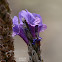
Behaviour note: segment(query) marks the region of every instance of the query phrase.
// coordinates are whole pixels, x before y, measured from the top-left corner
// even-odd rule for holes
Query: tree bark
[[[10,16],[10,11],[11,13],[8,2],[6,1],[8,0],[0,0],[0,62],[16,62],[14,58],[14,45],[13,41],[14,43],[12,36],[12,20]]]

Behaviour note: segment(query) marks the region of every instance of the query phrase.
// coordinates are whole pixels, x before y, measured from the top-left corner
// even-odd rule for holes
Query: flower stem
[[[32,43],[29,42],[28,47],[29,60],[28,62],[42,62],[41,59],[41,51],[39,50],[40,48],[40,46],[36,45],[32,46]]]

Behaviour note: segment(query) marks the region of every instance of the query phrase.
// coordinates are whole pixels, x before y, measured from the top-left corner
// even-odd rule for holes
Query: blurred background
[[[43,38],[41,42],[41,52],[42,50],[41,54],[42,58],[44,61],[45,62],[62,62],[62,0],[8,0],[9,2],[9,4],[12,10],[11,17],[13,18],[15,15],[18,16],[18,14],[21,10],[25,10],[26,9],[31,12],[34,13],[40,14],[42,18],[43,22],[43,23],[47,25],[47,30],[45,30],[45,31],[40,33],[40,36]],[[15,47],[14,45],[15,49],[15,58],[17,62],[28,62],[28,52],[27,54],[28,50],[27,46],[23,40],[23,39],[18,36],[15,36],[14,39],[14,43]]]

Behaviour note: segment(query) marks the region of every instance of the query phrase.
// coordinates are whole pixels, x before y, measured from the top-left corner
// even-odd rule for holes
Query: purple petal
[[[23,11],[19,12],[19,18],[21,22],[23,17],[24,18],[25,18],[27,22],[28,20],[28,15],[26,11],[25,10],[21,10]]]
[[[46,24],[41,25],[43,26],[39,26],[39,32],[42,31],[40,32],[45,32],[43,31],[47,29],[47,28]]]
[[[42,25],[42,19],[40,15],[35,13],[32,13],[35,18],[37,17],[40,18],[40,25]]]
[[[13,29],[12,27],[13,31],[14,32],[17,34],[19,33],[19,25],[14,25]]]
[[[33,13],[31,13],[28,11],[27,10],[28,18],[29,23],[33,25],[34,23],[33,22],[35,21],[35,17],[31,14]]]
[[[23,38],[23,39],[28,45],[29,39],[28,41],[27,37],[24,32],[23,26],[20,24],[19,27],[20,30],[18,35]]]
[[[19,13],[19,19],[22,20],[22,18],[26,18],[24,19],[26,20],[28,24],[33,24],[33,23],[35,19],[36,18],[32,15],[33,14],[27,11],[23,10],[20,12]]]
[[[31,33],[34,38],[35,38],[35,26],[33,26],[29,25],[29,28]]]
[[[14,16],[13,21],[12,19],[14,26],[15,24],[18,25],[18,17],[16,16]]]
[[[35,13],[32,13],[34,17],[39,17],[41,20],[42,22],[42,19],[40,15]]]
[[[41,22],[40,18],[36,17],[35,21],[33,23],[34,25],[38,25],[39,26]]]
[[[12,34],[12,37],[16,36],[16,33],[14,31]]]
[[[35,24],[38,24],[39,27],[38,28],[39,33],[40,31],[44,31],[47,27],[46,25],[42,23],[42,19],[40,15],[35,13],[31,13],[36,17],[39,17],[39,20],[38,18],[36,19]],[[36,23],[36,21],[37,21],[37,22]]]

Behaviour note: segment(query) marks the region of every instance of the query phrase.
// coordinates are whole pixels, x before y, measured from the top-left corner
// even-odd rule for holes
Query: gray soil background
[[[44,61],[45,62],[62,62],[62,0],[8,0],[9,2],[9,4],[12,10],[11,16],[13,19],[14,16],[18,16],[18,13],[22,10],[26,9],[31,12],[40,14],[42,18],[43,22],[43,23],[47,25],[47,30],[45,30],[45,31],[40,33],[40,35],[42,38],[41,44],[41,48],[42,52],[41,51],[42,55],[41,53],[42,58]],[[28,50],[27,46],[21,37],[17,36],[15,36],[14,39],[15,54],[15,58],[17,62],[28,62],[28,52],[27,54]]]

